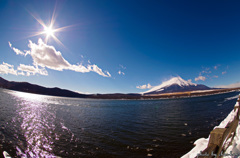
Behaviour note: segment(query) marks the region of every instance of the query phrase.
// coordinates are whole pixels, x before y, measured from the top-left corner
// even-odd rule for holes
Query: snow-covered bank
[[[231,144],[225,152],[225,155],[233,153],[232,154],[233,156],[233,154],[237,157],[239,157],[240,155],[240,127],[239,124],[236,130],[237,131],[233,141],[232,144],[232,146]],[[226,158],[232,158],[232,156],[226,156]],[[239,156],[236,156],[237,155]]]
[[[181,157],[183,158],[193,158],[197,156],[202,151],[207,148],[208,143],[210,135],[209,134],[208,138],[201,138],[195,141],[194,143],[195,147],[190,151],[186,154]],[[232,140],[232,145],[229,146],[225,153],[227,156],[227,154],[231,155],[239,155],[240,157],[240,127],[239,124],[236,130],[236,134],[233,141]],[[219,125],[220,126],[215,126],[214,129],[217,128],[225,128],[225,127],[228,123],[229,122],[233,121],[233,120],[237,113],[237,110],[234,111],[234,108],[229,114]],[[239,105],[238,101],[235,105],[235,106],[239,106]],[[229,158],[231,157],[230,155]]]

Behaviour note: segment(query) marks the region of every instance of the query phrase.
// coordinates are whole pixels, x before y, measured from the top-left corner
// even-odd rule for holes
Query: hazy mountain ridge
[[[84,98],[88,96],[89,95],[81,94],[77,93],[69,90],[61,89],[57,87],[53,88],[48,88],[34,84],[33,84],[26,82],[20,82],[8,81],[0,77],[0,86],[1,88],[5,88],[7,89],[19,91],[32,93],[39,94],[55,96],[71,97],[75,97]]]

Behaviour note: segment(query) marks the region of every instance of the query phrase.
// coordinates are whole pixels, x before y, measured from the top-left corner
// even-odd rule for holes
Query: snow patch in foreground
[[[225,153],[226,154],[231,154],[231,153],[235,155],[239,155],[240,157],[240,126],[238,126],[236,130],[237,131],[233,141],[232,143],[233,144],[229,146]],[[232,158],[232,156],[226,156],[226,158]]]
[[[201,154],[199,153],[207,148],[207,147],[210,135],[209,134],[208,138],[201,138],[195,141],[194,143],[195,147],[190,151],[186,154],[181,157],[182,158],[193,158],[197,156],[197,154]],[[236,130],[236,134],[232,143],[225,152],[226,154],[230,154],[231,153],[236,155],[240,155],[240,127],[239,124]],[[217,128],[225,128],[226,125],[233,120],[237,113],[237,109],[235,112],[234,109],[229,113],[229,115],[218,125],[220,126],[215,126],[214,129]],[[239,106],[239,105],[238,101],[235,105],[235,106]],[[227,156],[227,158],[231,158],[231,156]]]

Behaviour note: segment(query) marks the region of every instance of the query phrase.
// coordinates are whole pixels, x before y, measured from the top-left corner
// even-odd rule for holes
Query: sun
[[[58,40],[54,33],[58,30],[56,29],[55,29],[51,26],[53,26],[53,23],[52,23],[48,26],[47,26],[44,24],[42,24],[43,28],[43,32],[42,30],[41,34],[45,34],[46,36],[45,40],[46,44],[47,42],[51,36],[52,39],[53,38],[58,41]]]
[[[56,19],[55,13],[55,9],[54,9],[52,17],[50,21],[50,23],[51,24],[47,25],[42,21],[44,20],[42,20],[29,11],[30,15],[34,18],[35,18],[38,23],[43,27],[41,31],[37,32],[30,36],[29,37],[37,36],[41,35],[45,35],[45,43],[47,44],[49,39],[51,38],[55,40],[58,43],[64,47],[65,47],[61,41],[57,38],[55,34],[56,32],[60,32],[65,30],[69,28],[75,26],[73,25],[72,25],[56,28],[53,27]]]
[[[46,25],[44,28],[44,32],[48,38],[49,37],[51,36],[52,38],[54,35],[55,30],[52,28],[52,26],[47,27]]]
[[[56,33],[57,33],[68,30],[69,29],[79,24],[70,25],[62,27],[54,27],[54,25],[56,21],[57,14],[56,13],[56,5],[53,11],[51,19],[49,19],[49,25],[48,25],[37,15],[35,15],[29,11],[28,11],[31,16],[42,26],[42,29],[29,36],[30,37],[38,36],[41,35],[45,35],[45,43],[47,44],[50,38],[51,39],[52,39],[65,48],[66,48],[62,42],[57,38]]]

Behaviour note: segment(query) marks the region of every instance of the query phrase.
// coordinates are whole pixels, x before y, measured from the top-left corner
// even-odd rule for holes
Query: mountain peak
[[[185,81],[187,80],[182,79],[179,75],[178,77],[174,77],[167,81],[166,81],[161,84],[165,83],[163,84],[168,85],[177,84],[182,87],[183,86],[187,86],[192,85],[196,86],[196,84],[192,83],[191,80]]]
[[[154,87],[151,89],[143,93],[145,93],[160,92],[167,88],[168,87],[175,85],[175,86],[184,87],[189,87],[187,86],[192,87],[197,86],[197,84],[192,83],[191,80],[185,81],[187,80],[182,79],[179,75],[178,77],[174,77],[170,79],[167,81],[161,82],[163,83],[159,85]]]

